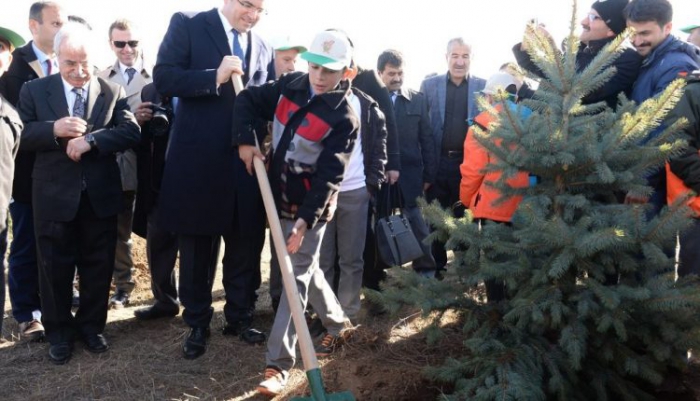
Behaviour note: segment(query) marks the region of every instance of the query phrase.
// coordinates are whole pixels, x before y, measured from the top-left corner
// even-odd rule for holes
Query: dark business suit
[[[255,177],[248,174],[232,143],[232,112],[235,95],[231,82],[216,87],[216,70],[224,57],[232,54],[218,11],[214,9],[196,14],[175,13],[161,45],[154,71],[154,83],[163,96],[178,97],[179,101],[175,113],[159,201],[159,221],[164,229],[180,234],[180,300],[185,308],[183,318],[191,327],[208,327],[212,316],[211,276],[212,260],[217,258],[220,236],[224,236],[226,251],[223,260],[223,282],[226,295],[225,317],[229,323],[252,320],[254,304],[254,289],[260,285],[260,255],[264,241],[264,210]],[[247,70],[243,80],[246,85],[260,85],[268,79],[267,67],[273,56],[273,49],[254,33],[249,32],[246,59]]]
[[[56,140],[53,133],[54,121],[70,115],[62,79],[59,74],[26,83],[20,92],[19,113],[25,125],[20,148],[37,153],[32,176],[33,182],[33,200],[42,301],[43,321],[49,341],[53,344],[71,341],[76,333],[83,335],[101,334],[105,327],[110,283],[113,269],[116,238],[116,215],[122,210],[121,181],[115,153],[135,146],[139,142],[140,129],[128,107],[122,87],[95,77],[90,82],[87,94],[85,119],[92,129],[98,148],[83,154],[80,162],[74,162],[66,155],[64,139]],[[76,265],[80,276],[80,307],[74,318],[71,313],[72,283]]]
[[[446,153],[442,146],[445,124],[448,75],[443,74],[425,79],[422,83],[420,92],[425,94],[428,102],[432,132],[435,148],[435,156],[436,174],[426,195],[428,201],[438,200],[443,208],[452,208],[459,200],[459,188],[461,177],[459,167],[463,160],[462,146],[458,149],[451,149],[451,153]],[[475,94],[484,88],[486,80],[469,75],[468,79],[467,120],[474,118],[479,113]],[[444,243],[434,242],[432,247],[437,269],[441,271],[447,263],[447,256]],[[455,208],[456,216],[460,216],[464,208]]]
[[[18,323],[28,322],[34,319],[32,311],[41,310],[41,303],[39,293],[39,282],[32,205],[31,178],[35,157],[35,152],[19,150],[16,156],[12,192],[13,202],[10,206],[10,212],[12,219],[12,233],[13,239],[9,255],[8,284],[14,317]],[[45,76],[30,40],[25,46],[15,49],[13,53],[13,60],[8,70],[0,79],[0,92],[13,106],[17,107],[21,87],[26,82]]]
[[[10,201],[14,166],[14,159],[19,147],[19,142],[22,129],[22,123],[16,111],[9,102],[0,95],[0,233],[4,233],[6,229],[7,215],[7,207]],[[2,324],[4,312],[5,296],[4,257],[6,249],[6,236],[1,236],[0,241],[0,338],[2,331]]]
[[[169,136],[169,130],[165,132],[157,132],[152,128],[152,124],[149,120],[142,127],[141,143],[136,151],[137,171],[137,179],[138,185],[134,213],[133,232],[146,240],[148,262],[151,275],[151,287],[155,301],[155,308],[162,311],[171,311],[175,313],[179,310],[177,289],[175,280],[174,269],[178,251],[178,239],[176,234],[163,229],[156,219],[158,207],[158,200]],[[170,109],[173,105],[170,98],[161,98],[152,82],[142,88],[139,101],[152,103]],[[173,119],[172,112],[167,116],[172,125]]]

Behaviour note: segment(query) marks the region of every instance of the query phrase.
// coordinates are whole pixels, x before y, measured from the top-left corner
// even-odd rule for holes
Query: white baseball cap
[[[497,94],[499,89],[505,92],[512,92],[508,90],[511,85],[513,85],[515,90],[516,91],[511,94],[515,94],[519,88],[518,87],[518,81],[511,75],[507,73],[503,72],[498,72],[490,77],[487,81],[484,88],[480,93],[491,95]]]
[[[323,31],[316,35],[308,51],[301,54],[301,58],[305,60],[322,66],[331,70],[338,71],[350,66],[351,64],[353,50],[351,44],[344,33],[336,31]]]

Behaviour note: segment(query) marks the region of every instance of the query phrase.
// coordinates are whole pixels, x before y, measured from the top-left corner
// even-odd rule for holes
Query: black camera
[[[168,108],[157,105],[150,105],[153,112],[153,116],[150,122],[150,126],[151,132],[153,136],[162,136],[167,135],[169,130],[170,124],[170,120],[172,117],[172,110]]]

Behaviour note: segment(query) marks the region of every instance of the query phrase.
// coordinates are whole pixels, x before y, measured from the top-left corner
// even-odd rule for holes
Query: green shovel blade
[[[350,391],[345,391],[340,393],[326,394],[323,383],[320,369],[316,369],[313,369],[306,372],[311,392],[311,396],[307,397],[295,397],[290,400],[292,401],[357,401]]]

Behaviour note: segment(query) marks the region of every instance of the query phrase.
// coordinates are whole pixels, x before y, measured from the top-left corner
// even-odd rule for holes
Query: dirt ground
[[[264,366],[264,346],[250,346],[238,339],[222,335],[224,297],[219,275],[214,288],[215,311],[208,350],[204,356],[192,361],[181,358],[181,348],[187,329],[180,317],[152,322],[135,321],[133,310],[152,303],[144,241],[135,237],[134,253],[137,285],[128,308],[110,311],[105,335],[112,346],[107,353],[96,355],[84,350],[81,343],[76,343],[73,359],[65,366],[53,366],[47,358],[48,344],[19,340],[17,326],[12,318],[6,318],[0,343],[0,399],[9,400],[266,400],[270,398],[257,394],[255,388],[261,379]],[[460,336],[457,322],[449,317],[443,322],[447,328],[447,336],[438,345],[428,346],[420,330],[425,324],[417,311],[408,310],[397,317],[387,316],[373,317],[363,308],[358,327],[350,343],[332,357],[321,361],[324,380],[328,393],[350,390],[357,400],[384,401],[414,401],[435,400],[442,392],[450,390],[424,379],[421,373],[424,366],[440,363],[447,356],[460,351]],[[291,374],[287,391],[273,400],[287,400],[295,396],[308,396],[307,382],[300,359]],[[268,332],[273,319],[266,279],[259,293],[256,326]],[[700,390],[700,369],[694,364],[681,382],[670,387],[682,385]],[[679,401],[700,399],[700,391],[686,391],[682,394],[659,394],[658,399]],[[269,253],[267,246],[263,256],[263,278],[267,277]],[[6,308],[9,314],[9,299]]]
[[[65,366],[53,366],[48,359],[48,344],[20,340],[16,322],[10,317],[5,319],[0,347],[0,400],[269,400],[254,390],[263,376],[265,346],[249,346],[237,338],[222,336],[224,296],[219,275],[214,288],[215,312],[211,327],[212,333],[206,355],[192,361],[181,358],[181,346],[188,329],[180,317],[152,322],[140,322],[133,317],[133,310],[152,303],[144,240],[134,237],[134,250],[136,286],[129,307],[119,310],[110,310],[108,323],[105,333],[111,348],[107,353],[97,355],[89,353],[77,341],[73,359]],[[421,370],[427,363],[437,363],[445,355],[439,346],[428,347],[419,330],[422,323],[415,311],[407,311],[403,317],[390,318],[385,315],[378,318],[371,317],[363,310],[359,326],[350,343],[332,357],[321,361],[324,380],[329,393],[350,390],[358,400],[433,400],[440,394],[440,388],[421,378]],[[306,379],[300,359],[291,374],[288,391],[273,400],[287,400],[294,396],[308,395]],[[257,306],[256,327],[268,331],[271,326],[273,317],[265,279]],[[263,256],[263,278],[267,277],[269,253],[267,246]],[[9,299],[6,304],[6,314],[10,309]]]

